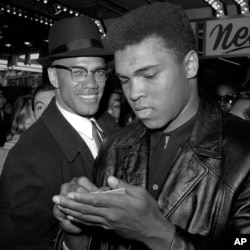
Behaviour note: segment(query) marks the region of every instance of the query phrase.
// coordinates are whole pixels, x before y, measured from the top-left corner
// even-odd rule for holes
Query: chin
[[[156,129],[160,128],[158,127],[156,122],[151,120],[145,120],[147,119],[143,120],[142,118],[141,122],[149,129]]]
[[[163,123],[158,120],[159,121],[153,120],[141,120],[142,123],[149,129],[154,130],[158,130],[158,129],[160,130],[166,127],[167,125]]]
[[[78,113],[79,115],[86,116],[92,116],[96,114],[98,110],[98,108],[94,108],[96,109],[87,109],[86,111],[86,109],[79,112]]]

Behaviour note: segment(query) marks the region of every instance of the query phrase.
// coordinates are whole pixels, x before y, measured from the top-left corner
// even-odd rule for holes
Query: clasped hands
[[[80,225],[89,226],[98,226],[115,232],[119,235],[125,238],[138,240],[149,246],[150,246],[154,237],[159,237],[159,232],[173,231],[173,227],[162,214],[157,203],[145,189],[141,187],[130,185],[110,175],[107,181],[110,190],[124,188],[126,193],[105,192],[103,188],[99,189],[85,177],[75,178],[70,182],[62,185],[60,195],[53,196],[54,208],[54,216],[58,219],[63,230],[71,234],[81,233],[82,229]]]

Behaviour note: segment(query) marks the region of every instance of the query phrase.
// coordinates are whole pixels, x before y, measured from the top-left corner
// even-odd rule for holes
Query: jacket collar
[[[194,125],[190,138],[190,143],[195,153],[215,158],[222,158],[222,147],[223,143],[222,134],[223,133],[222,128],[223,123],[222,118],[222,113],[219,106],[215,103],[206,97],[201,97],[200,104],[198,110],[197,119]]]
[[[124,128],[125,129],[121,131],[123,132],[118,134],[121,135],[121,138],[118,138],[115,147],[121,149],[121,153],[120,157],[121,157],[127,153],[127,151],[134,147],[141,139],[145,134],[149,137],[149,130],[147,130],[145,126],[140,122],[136,122],[132,124]]]
[[[51,134],[55,139],[58,145],[62,150],[65,155],[70,162],[72,162],[76,156],[78,152],[82,152],[85,157],[90,156],[91,156],[91,152],[83,152],[87,150],[88,151],[88,147],[83,147],[84,141],[71,125],[69,124],[60,112],[56,106],[55,99],[54,97],[53,99],[43,114],[41,118],[49,130]],[[94,161],[93,157],[89,157],[92,158],[90,162]],[[89,160],[91,159],[87,159],[87,161]]]
[[[195,153],[215,158],[222,158],[222,146],[223,142],[222,135],[222,114],[219,106],[208,98],[201,97],[196,120],[190,136],[190,143]],[[127,133],[123,130],[122,136],[117,142],[116,147],[123,148],[124,154],[138,142],[145,134],[149,134],[149,130],[140,122],[128,126]]]

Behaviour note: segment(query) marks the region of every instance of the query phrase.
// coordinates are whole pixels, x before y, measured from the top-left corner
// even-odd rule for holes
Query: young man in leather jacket
[[[115,63],[116,73],[120,80],[124,94],[140,122],[135,123],[107,139],[102,146],[95,165],[94,185],[85,178],[75,179],[61,188],[61,193],[53,198],[55,203],[54,214],[59,220],[63,231],[63,247],[70,250],[81,249],[151,249],[158,250],[175,249],[229,249],[234,244],[230,241],[237,235],[250,234],[250,132],[248,123],[228,113],[222,112],[216,103],[204,96],[199,95],[197,86],[198,56],[195,50],[194,37],[188,18],[180,7],[167,2],[163,3],[158,2],[135,10],[113,22],[109,30],[109,38],[115,53]],[[106,192],[106,188],[113,191]]]

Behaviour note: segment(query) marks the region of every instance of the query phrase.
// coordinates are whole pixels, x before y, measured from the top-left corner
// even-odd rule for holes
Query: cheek
[[[76,86],[70,82],[66,83],[64,82],[60,84],[59,89],[60,87],[59,92],[63,100],[66,101],[68,100],[69,101],[74,99],[74,91],[76,88]]]
[[[106,83],[101,83],[98,85],[99,91],[101,94],[102,94],[104,90],[105,84]]]
[[[125,84],[123,85],[122,86],[123,93],[125,97],[129,102],[129,87],[127,83],[127,85]]]
[[[37,110],[37,114],[41,114],[44,110],[44,108],[40,108],[42,109]]]

